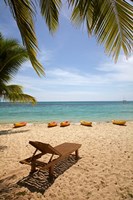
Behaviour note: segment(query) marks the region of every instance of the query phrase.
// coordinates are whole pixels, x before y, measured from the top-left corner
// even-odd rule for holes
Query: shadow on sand
[[[25,177],[21,180],[16,183],[20,186],[22,186],[27,188],[32,192],[39,192],[43,194],[54,182],[57,177],[62,174],[73,165],[77,162],[74,155],[71,155],[63,161],[62,161],[57,165],[55,166],[54,171],[54,177],[51,179],[50,179],[48,171],[38,171],[31,175],[29,175]]]
[[[18,130],[10,129],[8,130],[4,130],[0,131],[0,135],[13,134],[22,133],[30,131],[28,129],[26,130]]]

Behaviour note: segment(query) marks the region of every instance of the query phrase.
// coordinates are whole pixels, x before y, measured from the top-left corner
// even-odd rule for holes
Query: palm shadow
[[[48,171],[38,171],[31,175],[30,174],[17,182],[18,185],[24,187],[28,188],[31,192],[39,192],[43,194],[54,182],[58,176],[62,174],[73,165],[78,161],[75,159],[75,155],[70,155],[69,157],[62,161],[61,161],[56,165],[55,166],[54,171],[54,175],[52,179],[49,176],[49,175]]]
[[[7,146],[4,145],[0,145],[0,152],[2,152],[7,149]]]
[[[120,124],[115,124],[114,125],[119,126],[123,126],[123,127],[128,125],[124,124],[126,125]]]
[[[7,129],[9,130],[4,130],[0,131],[0,135],[14,134],[27,132],[30,130],[26,129],[28,130],[15,130],[15,131],[12,129]]]

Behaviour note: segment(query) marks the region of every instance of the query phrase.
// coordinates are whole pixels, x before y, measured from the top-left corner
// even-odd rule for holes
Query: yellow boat
[[[14,127],[12,128],[17,128],[21,127],[26,126],[27,122],[17,122],[19,123],[14,123]]]
[[[53,127],[57,126],[57,123],[53,121],[54,122],[49,122],[48,125],[49,129],[51,127]]]
[[[60,123],[60,127],[63,127],[71,125],[70,124],[70,122],[68,121],[64,121]]]
[[[126,123],[126,121],[124,120],[112,120],[112,123],[116,125],[125,125]]]
[[[82,121],[84,120],[80,121],[81,125],[88,126],[92,126],[92,122],[86,121]]]

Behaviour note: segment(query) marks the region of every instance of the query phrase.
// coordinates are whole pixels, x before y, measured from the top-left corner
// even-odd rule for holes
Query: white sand
[[[0,125],[0,159],[1,157],[0,166],[0,199],[23,200],[38,200],[42,199],[47,200],[103,200],[133,200],[133,122],[127,122],[127,126],[118,126],[111,123],[93,123],[93,127],[85,127],[78,124],[73,124],[68,127],[63,128],[59,127],[47,128],[47,124],[34,124],[24,127],[13,129],[11,124],[7,125]],[[72,159],[63,163],[55,169],[55,175],[57,177],[52,184],[47,180],[48,176],[48,172],[35,173],[32,177],[28,177],[30,166],[20,164],[19,161],[30,156],[34,149],[31,145],[28,144],[29,140],[33,140],[49,143],[53,146],[55,146],[64,142],[73,142],[83,144],[79,150],[80,159],[74,164]],[[61,175],[61,170],[64,172]],[[71,167],[68,168],[69,163]]]

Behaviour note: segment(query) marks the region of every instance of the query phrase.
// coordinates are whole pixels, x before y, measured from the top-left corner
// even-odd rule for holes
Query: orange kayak
[[[18,123],[14,123],[14,128],[18,128],[21,127],[26,126],[27,122],[16,122]]]
[[[48,125],[49,129],[51,127],[53,127],[57,126],[57,123],[53,121],[54,122],[49,122]]]
[[[124,120],[112,120],[112,123],[118,125],[125,125],[126,123],[126,121]]]
[[[92,126],[92,122],[86,121],[82,121],[84,120],[80,121],[81,125],[88,126]]]
[[[64,121],[60,123],[60,127],[63,127],[71,125],[70,124],[70,122],[68,121]]]

